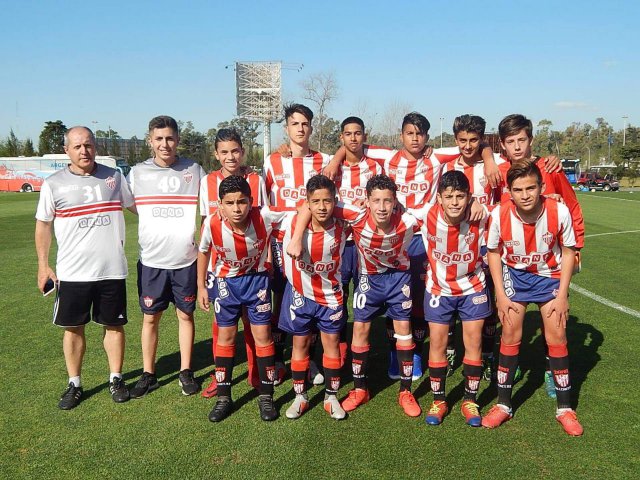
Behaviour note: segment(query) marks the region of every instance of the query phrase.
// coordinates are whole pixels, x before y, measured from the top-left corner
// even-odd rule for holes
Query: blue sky
[[[431,119],[433,136],[439,134],[439,117],[444,117],[444,129],[449,132],[454,116],[465,113],[482,114],[491,130],[507,113],[523,113],[537,122],[545,117],[561,130],[573,121],[593,124],[596,117],[603,117],[617,130],[622,128],[624,115],[632,125],[640,124],[640,55],[638,25],[640,2],[602,1],[471,2],[467,1],[328,1],[306,2],[211,1],[49,2],[1,0],[2,24],[0,83],[0,137],[6,137],[12,127],[19,138],[37,138],[46,120],[61,120],[67,125],[84,124],[105,130],[109,125],[124,137],[144,135],[149,118],[162,113],[193,124],[201,132],[235,116],[235,72],[224,67],[237,61],[277,60],[304,65],[303,71],[283,70],[283,98],[301,101],[300,82],[312,73],[334,71],[341,93],[328,112],[337,119],[359,112],[376,128],[392,104],[406,105]],[[280,138],[279,127],[274,126],[274,141]]]

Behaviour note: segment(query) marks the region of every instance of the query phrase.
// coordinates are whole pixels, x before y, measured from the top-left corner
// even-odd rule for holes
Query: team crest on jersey
[[[270,366],[266,367],[266,374],[269,381],[272,382],[275,380],[275,367],[273,366]]]
[[[148,308],[149,308],[153,305],[154,299],[148,296],[144,296],[143,299],[144,305]]]
[[[336,251],[339,250],[340,246],[340,244],[341,243],[337,242],[333,244],[329,247],[330,252],[332,255],[335,254]]]
[[[105,180],[106,187],[107,186],[110,190],[114,190],[116,186],[116,181],[114,177],[110,176]]]
[[[409,285],[408,284],[404,284],[401,288],[402,293],[408,298],[411,296],[411,289]]]
[[[389,241],[391,245],[395,245],[401,242],[402,240],[403,239],[399,236],[394,236],[389,239]]]
[[[486,187],[486,186],[488,182],[485,176],[483,176],[479,178],[479,182],[480,184],[483,188]]]
[[[225,368],[219,367],[220,368],[216,368],[215,374],[216,380],[219,384],[220,383],[224,382],[225,378],[226,370]]]
[[[553,243],[553,234],[549,232],[545,232],[547,233],[543,234],[542,238],[545,244],[550,245]]]
[[[464,240],[466,244],[471,245],[474,241],[476,237],[475,233],[471,232],[466,235],[465,234]]]
[[[556,384],[563,388],[568,386],[569,382],[569,374],[567,373],[563,373],[561,374],[554,374],[554,376]]]
[[[265,289],[260,289],[257,294],[257,296],[261,301],[265,301],[266,299],[267,290]]]
[[[304,384],[305,380],[294,380],[293,383],[293,388],[295,393],[297,394],[301,394],[303,393],[305,388]]]
[[[183,175],[184,182],[185,181],[188,185],[193,179],[193,174],[189,171],[185,171]]]
[[[361,362],[352,361],[352,373],[355,375],[360,375],[360,374],[362,370],[362,366]]]
[[[331,387],[331,389],[335,391],[339,390],[340,386],[340,377],[331,377],[330,383]]]
[[[413,373],[413,362],[402,362],[402,372],[404,377],[411,377]]]
[[[499,367],[498,371],[497,372],[497,380],[500,385],[504,385],[506,383],[507,377],[507,371]]]
[[[441,387],[441,382],[437,379],[431,378],[430,381],[431,388],[432,392],[439,392]]]

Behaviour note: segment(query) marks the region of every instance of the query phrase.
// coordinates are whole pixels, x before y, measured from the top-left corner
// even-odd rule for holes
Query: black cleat
[[[182,394],[187,396],[192,395],[196,393],[200,390],[200,385],[196,381],[194,377],[193,371],[189,369],[185,369],[179,372],[179,384],[182,389]]]
[[[215,405],[208,417],[211,422],[219,422],[223,420],[229,416],[233,410],[233,403],[230,397],[218,397]]]
[[[260,416],[263,421],[272,421],[277,419],[279,415],[278,411],[275,407],[272,395],[259,395],[258,399],[258,403],[260,412]]]
[[[111,394],[113,401],[117,403],[122,403],[127,401],[130,399],[130,395],[125,383],[123,379],[116,377],[109,385],[109,390]]]
[[[130,391],[130,398],[136,399],[144,396],[156,389],[160,387],[155,374],[144,372],[134,387]]]
[[[63,410],[70,410],[76,407],[80,402],[83,391],[82,387],[75,387],[73,383],[69,383],[68,387],[61,397],[59,402],[58,407]]]

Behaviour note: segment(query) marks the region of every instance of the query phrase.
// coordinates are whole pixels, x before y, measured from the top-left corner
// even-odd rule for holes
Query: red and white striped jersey
[[[215,264],[212,269],[215,276],[220,278],[235,277],[251,273],[262,272],[266,270],[265,264],[268,253],[269,239],[275,224],[279,224],[289,212],[273,212],[266,207],[262,208],[254,207],[249,211],[249,221],[245,232],[241,233],[235,232],[227,220],[222,220],[216,215],[209,215],[203,224],[199,249],[202,253],[206,253],[211,249],[215,254]]]
[[[460,171],[464,173],[469,182],[471,194],[480,204],[487,205],[492,205],[500,201],[500,189],[493,189],[490,185],[484,173],[484,162],[480,161],[471,166],[467,165],[461,156],[456,160],[445,164],[444,173],[451,171]],[[497,165],[503,164],[506,160],[499,156],[494,156]]]
[[[190,265],[197,259],[197,249],[195,241],[195,223],[200,182],[206,174],[200,165],[191,160],[180,157],[169,167],[163,167],[156,164],[152,158],[133,166],[127,178],[134,197],[139,217],[138,235],[140,250],[140,260],[145,266],[167,269],[179,269]]]
[[[584,248],[584,219],[582,211],[575,192],[563,171],[550,173],[545,170],[545,156],[537,159],[536,164],[542,173],[543,185],[543,194],[556,194],[560,195],[571,214],[573,226],[576,238],[576,248]],[[512,163],[503,157],[500,157],[502,163],[498,163],[498,158],[494,155],[502,176],[502,193],[501,202],[509,201],[511,197],[507,185],[507,173]]]
[[[212,172],[207,175],[201,180],[200,187],[200,215],[205,216],[213,214],[218,207],[219,199],[219,186],[224,178],[221,169]],[[252,206],[256,207],[260,207],[267,204],[267,195],[264,180],[256,171],[249,171],[244,177],[250,185],[253,201]]]
[[[570,212],[565,205],[552,199],[542,196],[543,208],[534,224],[523,222],[517,213],[515,204],[510,200],[502,203],[494,209],[491,215],[487,243],[487,249],[500,249],[503,263],[515,269],[525,270],[531,273],[545,277],[560,278],[562,251],[563,246],[574,247],[576,243]]]
[[[302,254],[300,258],[293,259],[287,255],[283,255],[284,271],[287,279],[295,291],[323,306],[334,307],[342,305],[343,299],[341,276],[341,260],[349,228],[345,222],[336,219],[331,227],[326,230],[313,231],[311,222],[302,236]],[[282,228],[285,232],[283,240],[283,251],[287,250],[298,214],[290,213],[283,223]]]
[[[373,146],[365,146],[365,156],[381,161],[385,172],[396,184],[398,188],[397,195],[398,201],[407,208],[418,209],[430,203],[435,203],[438,184],[444,164],[458,158],[460,154],[458,147],[436,149],[430,157],[417,160],[405,158],[403,149],[399,151]]]
[[[449,225],[444,219],[442,206],[437,204],[428,208],[421,222],[421,232],[427,255],[429,266],[426,279],[426,290],[433,295],[452,296],[462,296],[481,291],[486,286],[480,248],[485,242],[486,219],[480,222],[472,222],[463,221],[457,225]]]
[[[339,218],[344,218],[351,226],[359,257],[359,267],[362,273],[370,275],[384,273],[389,269],[408,270],[410,265],[409,257],[407,251],[413,237],[418,230],[417,218],[408,213],[400,214],[396,212],[391,217],[392,230],[387,233],[378,233],[375,222],[368,209],[361,209],[339,202],[334,209],[334,217]]]
[[[366,200],[366,185],[369,179],[376,175],[384,173],[382,166],[376,160],[363,156],[359,163],[355,165],[350,165],[344,160],[334,181],[338,190],[340,198],[344,203],[351,205],[357,200]]]
[[[53,222],[57,245],[56,274],[61,281],[80,282],[127,278],[127,263],[124,251],[125,237],[125,225],[122,208],[133,205],[133,198],[126,183],[119,172],[98,163],[92,175],[76,175],[66,168],[51,175],[43,182],[36,213],[36,219],[45,222]]]

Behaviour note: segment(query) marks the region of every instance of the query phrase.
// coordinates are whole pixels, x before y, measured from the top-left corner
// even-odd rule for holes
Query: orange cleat
[[[425,419],[425,422],[429,425],[440,425],[448,411],[448,407],[445,401],[439,400],[441,401],[435,401],[433,402]]]
[[[354,410],[359,406],[365,404],[370,400],[370,396],[368,390],[364,389],[352,389],[348,394],[347,398],[341,403],[342,407],[345,411],[350,412]]]
[[[461,409],[461,413],[465,418],[466,424],[475,427],[480,427],[482,423],[482,419],[479,412],[479,408],[477,404],[470,400],[465,400],[462,404]]]
[[[211,382],[208,387],[202,390],[201,396],[205,398],[212,398],[216,396],[217,394],[217,382],[214,374],[211,374]]]
[[[490,410],[482,419],[481,423],[483,427],[488,428],[495,428],[501,425],[513,417],[511,409],[505,406],[500,404],[495,404]]]
[[[583,433],[583,429],[582,425],[578,421],[576,412],[572,409],[568,409],[563,411],[559,415],[555,415],[557,420],[561,425],[566,433],[572,436],[581,436]]]
[[[420,407],[412,393],[408,389],[400,392],[398,399],[399,404],[403,409],[406,415],[412,417],[416,417],[420,416],[422,412]]]

